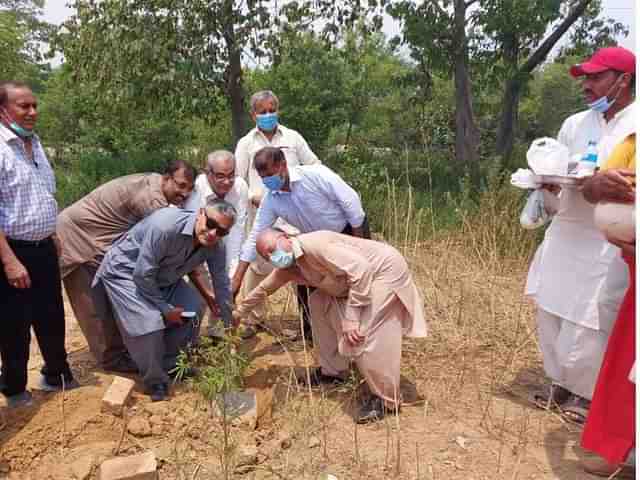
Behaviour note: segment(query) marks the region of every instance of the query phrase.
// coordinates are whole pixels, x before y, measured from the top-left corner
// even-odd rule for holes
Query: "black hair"
[[[262,171],[266,168],[272,163],[275,164],[279,164],[285,161],[285,156],[281,148],[268,146],[263,148],[257,152],[254,158],[254,167],[258,172]]]
[[[194,182],[197,174],[197,169],[189,163],[185,161],[180,159],[176,159],[168,162],[163,173],[168,176],[173,176],[173,174],[179,170],[184,169],[185,171],[185,175],[190,182]]]

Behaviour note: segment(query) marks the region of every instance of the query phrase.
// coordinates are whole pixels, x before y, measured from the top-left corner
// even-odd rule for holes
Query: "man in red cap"
[[[618,248],[608,242],[593,222],[593,204],[587,201],[592,188],[602,182],[598,174],[578,188],[564,185],[558,199],[559,208],[530,267],[525,293],[536,302],[539,341],[546,374],[551,381],[551,387],[533,395],[533,400],[540,406],[559,408],[566,418],[581,424],[586,419],[608,338],[628,284],[627,269]],[[573,115],[565,120],[558,135],[558,140],[567,146],[572,156],[583,156],[590,142],[597,144],[598,164],[604,163],[614,147],[635,130],[633,94],[635,79],[635,55],[622,47],[611,47],[599,50],[588,60],[570,69],[571,76],[582,79],[582,86],[588,109]]]

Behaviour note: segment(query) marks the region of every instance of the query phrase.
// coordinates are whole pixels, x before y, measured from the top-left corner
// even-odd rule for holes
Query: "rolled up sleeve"
[[[365,216],[360,197],[356,191],[351,187],[338,175],[329,169],[326,168],[327,172],[324,183],[324,187],[332,197],[337,201],[344,213],[347,220],[352,227],[357,228],[361,226],[364,222]]]
[[[257,236],[263,231],[273,226],[277,218],[277,215],[274,210],[270,199],[270,195],[266,195],[262,203],[257,212],[255,222],[247,240],[244,243],[240,257],[240,260],[251,263],[257,258],[256,245]]]

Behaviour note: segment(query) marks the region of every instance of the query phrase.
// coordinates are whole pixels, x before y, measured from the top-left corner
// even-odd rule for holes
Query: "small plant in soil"
[[[177,380],[186,379],[187,385],[202,396],[203,400],[207,403],[212,420],[219,422],[222,438],[212,437],[212,444],[220,461],[223,472],[223,478],[227,479],[231,478],[233,460],[236,448],[231,435],[231,425],[234,418],[238,415],[238,411],[234,411],[225,400],[227,393],[240,389],[243,384],[243,374],[249,362],[246,356],[236,348],[239,338],[230,334],[225,334],[224,338],[216,338],[215,342],[208,337],[202,337],[200,344],[179,356],[175,372]]]

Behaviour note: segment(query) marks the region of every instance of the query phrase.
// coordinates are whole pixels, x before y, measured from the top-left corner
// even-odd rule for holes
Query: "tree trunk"
[[[231,0],[227,0],[224,7],[226,22],[223,36],[226,44],[229,62],[225,70],[224,75],[225,92],[230,106],[231,114],[232,140],[232,149],[234,150],[239,140],[246,132],[246,116],[244,106],[244,99],[245,95],[243,85],[241,58],[241,53],[242,47],[238,45],[235,33],[235,27],[236,13],[234,9],[234,2]]]
[[[566,18],[532,54],[522,66],[514,70],[511,78],[506,81],[503,99],[501,117],[497,134],[496,149],[498,154],[503,157],[503,161],[510,156],[513,148],[518,109],[521,90],[526,83],[528,75],[541,63],[545,60],[548,54],[557,42],[584,12],[592,0],[581,0],[568,14]]]
[[[233,150],[241,137],[246,133],[246,114],[244,104],[244,100],[245,94],[243,86],[242,71],[240,57],[240,51],[236,49],[230,54],[230,63],[228,69],[228,73],[226,81],[227,87],[227,94],[229,99],[231,111],[231,121],[233,141]]]
[[[456,120],[455,149],[456,161],[460,164],[468,167],[473,177],[474,181],[478,181],[478,149],[480,134],[475,122],[473,114],[470,79],[468,68],[468,55],[466,29],[466,6],[464,0],[455,0],[454,29],[454,76],[456,99]]]
[[[504,165],[506,159],[510,156],[513,148],[515,129],[517,122],[520,94],[522,85],[526,82],[519,70],[519,39],[517,34],[512,34],[505,37],[503,44],[503,61],[508,72],[511,72],[511,77],[506,81],[503,95],[501,115],[496,142],[496,150],[502,157]]]

